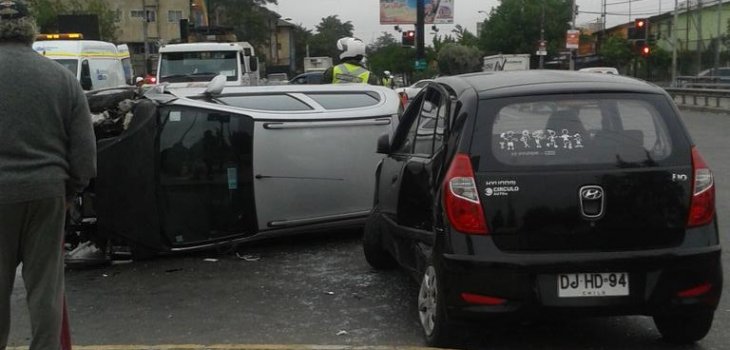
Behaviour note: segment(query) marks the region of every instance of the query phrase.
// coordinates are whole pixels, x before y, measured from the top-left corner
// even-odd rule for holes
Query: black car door
[[[401,153],[396,155],[400,161],[400,172],[391,190],[391,195],[395,196],[395,214],[392,220],[393,227],[391,231],[396,238],[396,255],[403,266],[412,269],[417,267],[418,243],[433,244],[433,210],[436,192],[439,185],[437,180],[442,158],[445,132],[450,108],[448,94],[438,84],[431,84],[420,96],[420,107],[409,128],[407,140],[413,142],[409,149],[410,153]]]
[[[420,94],[406,110],[402,116],[397,129],[391,141],[391,145],[389,154],[383,158],[378,180],[377,193],[377,204],[389,227],[389,232],[397,228],[397,224],[396,217],[398,205],[398,196],[401,179],[402,170],[404,165],[412,153],[418,126],[418,120],[421,102],[424,96]]]

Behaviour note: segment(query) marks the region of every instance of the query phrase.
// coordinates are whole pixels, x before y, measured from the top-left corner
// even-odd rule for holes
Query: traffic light
[[[415,36],[415,31],[411,30],[406,31],[402,32],[402,45],[405,46],[415,46],[415,40],[416,34]]]
[[[639,19],[635,19],[634,32],[635,39],[645,39],[647,38],[648,26],[648,22],[646,19],[640,18]]]
[[[645,58],[650,56],[651,52],[650,46],[647,44],[645,44],[640,47],[640,53],[642,57],[646,57]]]

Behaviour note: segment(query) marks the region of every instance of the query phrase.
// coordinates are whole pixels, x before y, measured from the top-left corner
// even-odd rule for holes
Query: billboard
[[[412,24],[416,24],[417,0],[380,0],[380,23],[384,25]],[[453,24],[454,8],[454,0],[419,0],[424,1],[425,19],[425,24]]]

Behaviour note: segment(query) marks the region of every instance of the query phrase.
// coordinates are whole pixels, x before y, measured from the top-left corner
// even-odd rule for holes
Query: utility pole
[[[425,41],[425,7],[424,0],[417,0],[417,9],[416,32],[416,60],[419,61],[425,58],[425,47],[424,49]]]
[[[576,11],[576,5],[575,0],[573,0],[571,10],[572,8],[572,20],[571,29],[575,31]],[[569,68],[570,72],[575,70],[575,64],[573,55],[574,51],[574,49],[570,49],[570,53]]]
[[[144,53],[144,73],[146,77],[149,73],[150,67],[148,67],[149,63],[149,53],[148,22],[149,20],[147,10],[147,4],[146,0],[143,0],[143,31]]]
[[[715,53],[714,66],[715,74],[717,74],[720,63],[720,57],[721,35],[722,9],[722,0],[718,0],[717,7],[717,27],[716,42]]]
[[[605,0],[603,0],[602,7],[602,11],[601,15],[602,21],[602,28],[603,34],[605,37],[606,27],[606,11],[607,1]]]
[[[703,5],[702,0],[697,0],[697,8],[696,12],[697,18],[696,24],[697,36],[696,47],[697,71],[697,75],[702,69],[702,48],[703,44],[702,27],[702,9]]]
[[[545,42],[545,1],[543,0],[542,5],[542,16],[540,20],[540,43],[538,46],[541,51],[543,47],[543,43]],[[542,69],[545,63],[545,57],[544,55],[540,55],[540,67],[538,68]]]
[[[678,32],[677,28],[678,26],[678,0],[675,0],[674,15],[672,26],[672,41],[673,45],[672,52],[672,68],[671,75],[672,83],[671,81],[672,86],[676,86],[677,68],[677,62],[678,38],[677,40]]]

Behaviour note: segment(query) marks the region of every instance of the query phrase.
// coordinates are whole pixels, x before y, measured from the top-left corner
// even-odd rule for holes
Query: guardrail
[[[730,111],[730,90],[724,89],[710,89],[688,88],[664,88],[672,97],[677,105],[681,107],[696,108],[719,110]]]
[[[717,89],[730,89],[730,77],[728,76],[679,76],[676,80],[676,87],[683,88],[694,88]]]

